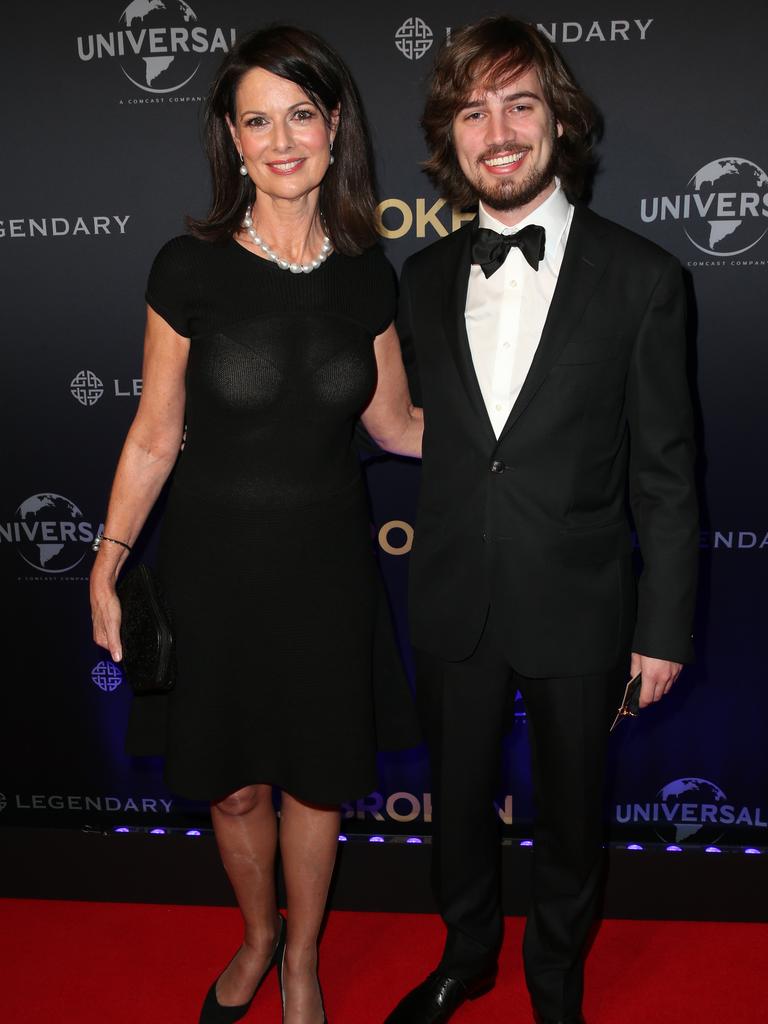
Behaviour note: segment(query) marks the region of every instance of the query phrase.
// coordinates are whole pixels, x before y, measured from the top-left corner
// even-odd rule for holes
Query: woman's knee
[[[271,800],[271,786],[258,784],[244,787],[229,794],[221,800],[214,802],[213,806],[221,813],[230,816],[242,816],[254,810],[261,805]]]

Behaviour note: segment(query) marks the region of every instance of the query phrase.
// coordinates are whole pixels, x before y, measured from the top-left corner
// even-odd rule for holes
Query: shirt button
[[[505,349],[509,349],[511,346],[509,342],[505,342],[503,345],[504,350]]]
[[[517,281],[515,280],[511,280],[510,282],[510,286],[514,288],[517,287]]]
[[[497,411],[501,411],[502,409],[502,405],[497,403],[495,406],[495,410]]]

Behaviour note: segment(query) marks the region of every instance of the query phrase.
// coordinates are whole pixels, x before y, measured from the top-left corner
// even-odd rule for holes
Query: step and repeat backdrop
[[[746,0],[674,4],[542,2],[514,7],[432,0],[370,4],[284,0],[279,6],[233,0],[73,0],[16,6],[0,41],[4,110],[0,198],[1,323],[5,387],[0,562],[5,624],[0,787],[0,825],[170,827],[206,822],[207,807],[179,800],[164,786],[160,761],[127,758],[122,746],[131,695],[119,669],[91,640],[87,594],[92,540],[103,520],[114,465],[142,390],[143,287],[153,256],[164,241],[183,230],[183,215],[206,211],[209,179],[200,143],[200,109],[217,64],[236,37],[278,18],[319,31],[343,54],[358,81],[371,123],[378,163],[382,242],[397,269],[408,254],[459,227],[459,219],[434,193],[418,166],[425,154],[418,124],[428,72],[438,47],[457,28],[489,13],[508,13],[534,22],[552,39],[603,112],[605,131],[592,205],[598,211],[672,251],[687,271],[692,311],[691,371],[700,424],[702,510],[698,658],[667,699],[618,731],[612,746],[613,777],[606,812],[614,837],[648,836],[671,842],[768,845],[766,623],[768,532],[764,397],[768,371],[765,301],[768,277],[768,151],[763,103],[767,12]],[[366,464],[372,500],[372,536],[391,597],[406,660],[405,588],[419,475],[415,462],[381,457]],[[348,831],[429,833],[431,782],[423,749],[381,758],[380,790],[344,810]],[[532,815],[525,713],[521,702],[505,748],[498,812],[509,834],[525,836]],[[157,507],[137,556],[152,559],[162,506]]]

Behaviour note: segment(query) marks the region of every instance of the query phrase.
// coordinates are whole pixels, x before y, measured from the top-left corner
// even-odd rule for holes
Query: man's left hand
[[[634,678],[639,673],[643,674],[639,704],[641,708],[658,701],[669,691],[682,670],[682,664],[650,657],[633,652],[631,658],[630,678]]]

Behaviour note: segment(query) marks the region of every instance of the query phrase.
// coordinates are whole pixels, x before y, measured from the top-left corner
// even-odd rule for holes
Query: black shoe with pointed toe
[[[278,939],[273,953],[249,1000],[245,1003],[231,1006],[219,1004],[216,991],[220,975],[211,986],[206,996],[199,1019],[199,1024],[232,1024],[245,1016],[270,970],[281,962],[285,945],[286,929],[286,919],[281,914]]]

